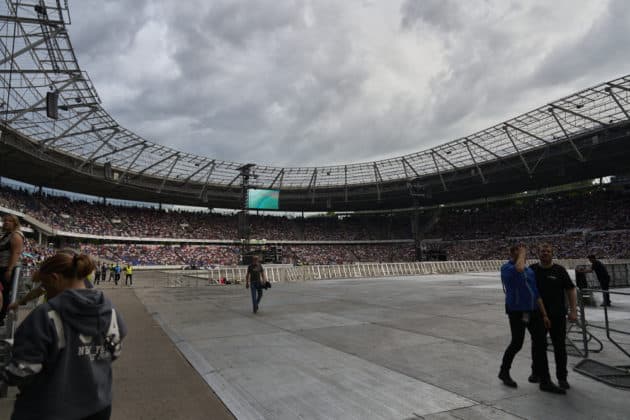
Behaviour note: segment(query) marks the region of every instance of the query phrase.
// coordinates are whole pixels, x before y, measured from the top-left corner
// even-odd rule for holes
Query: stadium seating
[[[581,192],[572,192],[532,198],[434,210],[434,222],[426,226],[424,247],[436,247],[451,260],[503,259],[508,246],[517,241],[527,243],[534,254],[539,243],[547,241],[555,245],[558,258],[580,258],[592,252],[604,258],[630,258],[630,211],[630,195],[622,192],[591,189]],[[112,241],[106,244],[74,243],[70,245],[103,259],[130,262],[135,265],[181,265],[201,267],[237,264],[240,250],[232,245],[181,245],[165,244],[171,239],[237,240],[237,216],[228,214],[165,210],[148,207],[133,207],[76,200],[63,196],[40,195],[4,186],[0,188],[0,206],[25,213],[59,231],[104,236],[162,238],[164,243],[145,245]],[[305,241],[341,241],[410,240],[412,235],[410,214],[296,218],[250,215],[251,238],[303,242],[283,246],[283,262],[297,264],[345,264],[357,262],[379,262],[412,261],[416,258],[412,242],[388,244],[378,243],[312,245]],[[31,247],[34,256],[50,254],[50,249]]]

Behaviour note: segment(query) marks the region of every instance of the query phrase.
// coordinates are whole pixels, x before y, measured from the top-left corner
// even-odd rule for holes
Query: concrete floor
[[[461,274],[398,278],[338,280],[274,285],[264,296],[259,314],[252,314],[249,292],[241,286],[218,286],[168,289],[136,288],[135,292],[180,350],[238,419],[418,419],[630,419],[630,392],[613,388],[570,371],[569,378],[572,388],[566,396],[548,395],[526,381],[530,371],[529,338],[515,360],[512,375],[520,386],[515,390],[503,386],[497,378],[501,355],[509,340],[509,328],[503,309],[503,295],[497,274]],[[611,315],[617,326],[630,325],[630,299],[613,298],[614,305]],[[605,341],[605,351],[593,357],[615,364],[629,364],[629,359]],[[601,308],[588,310],[588,319],[603,320]],[[554,372],[553,355],[549,352],[552,377]],[[579,359],[569,358],[570,369]],[[630,337],[625,337],[626,346],[630,348]]]

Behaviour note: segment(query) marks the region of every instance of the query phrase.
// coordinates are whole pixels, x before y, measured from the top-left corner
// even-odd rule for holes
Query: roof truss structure
[[[0,99],[0,129],[9,128],[42,147],[42,153],[62,153],[78,159],[80,172],[109,163],[119,174],[119,182],[135,182],[141,176],[159,177],[154,189],[162,191],[168,182],[201,190],[200,197],[212,186],[230,189],[238,178],[242,164],[183,152],[148,140],[119,125],[103,106],[89,75],[80,68],[66,27],[70,24],[67,2],[51,0],[24,3],[8,0],[0,1],[0,81],[3,95]],[[316,192],[329,188],[344,189],[347,202],[348,189],[362,184],[376,187],[378,198],[387,183],[438,175],[445,191],[448,187],[445,175],[468,167],[477,173],[484,184],[487,180],[480,167],[485,163],[519,156],[529,174],[537,167],[522,159],[525,153],[539,149],[544,157],[546,148],[557,143],[565,143],[571,147],[579,160],[584,160],[583,154],[571,139],[577,135],[630,120],[630,74],[583,90],[488,128],[445,143],[433,148],[389,159],[340,165],[311,167],[279,167],[256,163],[256,177],[249,182],[253,188],[274,188],[284,190],[302,190],[309,193],[314,201]],[[58,106],[60,118],[53,120],[46,116],[46,92],[59,92]]]

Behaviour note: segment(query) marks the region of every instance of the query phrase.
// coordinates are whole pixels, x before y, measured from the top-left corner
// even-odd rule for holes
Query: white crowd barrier
[[[282,282],[292,282],[335,279],[393,277],[439,274],[450,274],[470,272],[493,272],[498,273],[505,260],[480,260],[476,261],[453,261],[382,263],[361,263],[345,265],[318,265],[302,266],[280,265],[265,265],[265,272],[268,280],[273,283]],[[221,284],[221,279],[225,279],[230,283],[241,283],[245,282],[247,270],[246,266],[235,266],[201,270],[179,270],[166,272],[166,287],[197,287],[205,285]],[[613,272],[626,273],[630,272],[630,261],[622,260],[603,261]],[[587,259],[574,259],[572,260],[556,260],[568,270],[574,270],[576,266],[589,264]],[[528,264],[537,262],[532,260]]]

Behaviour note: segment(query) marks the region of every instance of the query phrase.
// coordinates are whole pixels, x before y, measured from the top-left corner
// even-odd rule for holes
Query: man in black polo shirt
[[[590,269],[586,269],[580,270],[585,273],[591,272],[595,272],[596,275],[600,284],[600,286],[603,291],[603,302],[601,306],[611,306],[610,296],[608,292],[609,288],[610,278],[609,274],[604,264],[600,261],[596,259],[595,255],[590,254],[588,258],[592,265]]]
[[[567,379],[566,325],[567,312],[566,301],[568,300],[570,309],[568,316],[569,321],[577,321],[577,296],[576,289],[567,271],[563,266],[553,263],[553,250],[551,244],[545,243],[540,246],[539,255],[540,262],[535,264],[530,267],[535,273],[537,286],[550,320],[551,326],[549,333],[553,345],[556,367],[556,374],[559,386],[565,390],[570,388]],[[538,376],[533,372],[528,381],[535,383],[540,381]],[[532,371],[536,371],[532,365]]]

